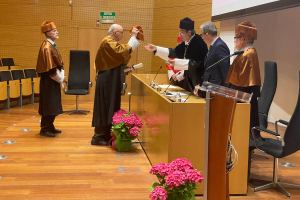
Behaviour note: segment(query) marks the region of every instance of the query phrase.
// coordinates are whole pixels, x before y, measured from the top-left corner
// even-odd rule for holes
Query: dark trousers
[[[100,140],[102,139],[108,142],[111,138],[110,133],[111,133],[111,129],[112,125],[109,125],[105,126],[95,127],[94,132],[95,132],[93,138],[95,140]]]
[[[42,116],[41,119],[41,130],[48,130],[50,131],[55,129],[54,124],[54,122],[56,115],[50,115],[46,116]]]

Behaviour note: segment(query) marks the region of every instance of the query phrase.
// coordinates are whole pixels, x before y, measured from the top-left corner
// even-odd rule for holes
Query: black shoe
[[[63,132],[59,129],[54,129],[50,131],[53,133],[59,133]]]
[[[55,134],[48,130],[41,130],[40,133],[41,136],[50,137],[55,137]]]
[[[108,141],[105,140],[101,138],[99,138],[95,139],[94,136],[91,141],[91,145],[97,145],[104,146],[108,146]]]

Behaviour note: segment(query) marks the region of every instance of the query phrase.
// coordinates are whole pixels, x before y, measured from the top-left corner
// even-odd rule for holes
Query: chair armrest
[[[287,126],[288,126],[289,122],[288,122],[284,120],[281,120],[281,119],[276,122],[278,122]]]
[[[92,86],[92,82],[90,81],[89,83],[88,94],[90,94],[90,89]]]
[[[254,140],[256,148],[259,149],[257,143],[255,135],[254,130],[262,131],[269,134],[274,136],[281,141],[281,145],[284,146],[285,146],[285,144],[284,140],[279,134],[264,128],[256,126],[257,127],[253,127],[251,130],[252,136]]]

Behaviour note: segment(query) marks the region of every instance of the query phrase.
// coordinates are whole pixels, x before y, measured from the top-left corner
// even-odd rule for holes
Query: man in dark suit
[[[223,58],[229,55],[230,53],[229,49],[225,42],[219,37],[217,35],[217,29],[215,25],[211,22],[210,21],[201,25],[200,27],[202,31],[202,35],[201,33],[202,38],[207,45],[210,45],[208,52],[204,60],[204,81],[208,81],[215,84],[222,85],[224,86],[227,75],[230,65],[230,60],[229,58],[224,60],[215,66],[211,68],[208,67],[212,65]],[[209,77],[211,73],[211,77],[209,81],[209,78]]]

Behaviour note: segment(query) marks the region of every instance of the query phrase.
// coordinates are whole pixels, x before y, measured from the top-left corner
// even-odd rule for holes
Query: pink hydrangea
[[[119,115],[128,114],[128,112],[122,109],[121,109],[117,111],[113,114],[115,115]]]
[[[190,182],[196,182],[201,183],[203,179],[204,178],[202,174],[196,170],[191,169],[187,169],[185,172],[187,177],[188,178]]]
[[[127,116],[126,115],[123,119],[125,125],[128,126],[132,127],[135,123],[135,117]]]
[[[138,117],[138,115],[133,112],[130,112],[132,116],[139,118]]]
[[[149,198],[151,198],[153,200],[166,200],[168,197],[167,191],[161,186],[156,186],[149,196]]]
[[[184,158],[179,158],[174,160],[170,163],[171,167],[175,170],[178,170],[184,172],[188,169],[192,169],[194,168],[190,161]]]
[[[137,128],[142,128],[143,124],[142,120],[140,118],[136,117],[135,118],[135,126],[139,127]]]
[[[170,169],[170,165],[166,163],[162,163],[154,165],[153,165],[150,171],[151,174],[159,175],[159,174],[163,177],[168,175],[169,173],[173,171],[171,167]]]
[[[113,118],[113,124],[119,124],[122,120],[123,122],[123,118],[122,115],[114,115]]]
[[[170,173],[169,173],[166,179],[166,185],[167,185],[172,189],[174,188],[172,187],[177,187],[181,185],[186,183],[187,179],[187,177],[184,172],[179,171],[175,171]]]
[[[138,127],[134,127],[129,129],[129,133],[134,137],[137,137],[139,133],[139,128]]]

